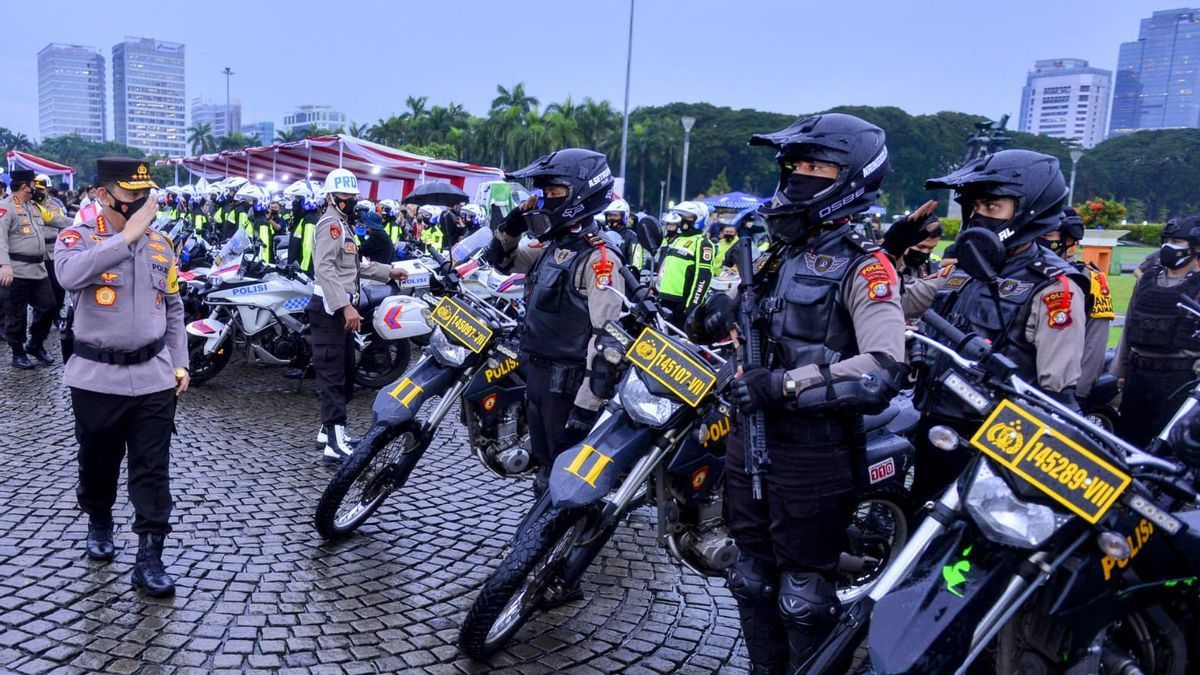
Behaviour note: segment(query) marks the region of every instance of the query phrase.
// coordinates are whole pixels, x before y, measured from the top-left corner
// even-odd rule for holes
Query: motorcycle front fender
[[[231,329],[231,325],[213,318],[206,318],[189,323],[185,329],[188,334],[199,337],[205,340],[203,351],[206,356],[215,352],[226,340]]]
[[[652,448],[657,438],[662,435],[662,430],[635,425],[623,409],[600,421],[582,442],[561,453],[555,460],[549,481],[549,492],[553,506],[564,509],[578,507],[598,501],[610,492],[621,475]]]
[[[374,417],[379,422],[394,426],[408,422],[414,419],[424,403],[432,397],[440,396],[448,390],[462,372],[462,368],[443,366],[430,356],[425,356],[411,371],[391,385],[383,388],[378,392],[372,409]]]
[[[1021,552],[997,547],[985,540],[972,524],[960,520],[950,526],[928,549],[903,584],[878,601],[873,610],[869,632],[869,654],[874,672],[894,674],[952,672],[968,654],[974,633],[980,622],[1009,584],[1024,557]]]

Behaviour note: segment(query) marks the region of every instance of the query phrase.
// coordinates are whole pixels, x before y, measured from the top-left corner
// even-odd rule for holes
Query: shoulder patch
[[[1041,298],[1046,307],[1048,314],[1048,326],[1053,329],[1062,330],[1071,325],[1073,321],[1070,311],[1070,307],[1072,295],[1070,291],[1060,290],[1047,293]]]
[[[893,282],[892,274],[884,263],[877,261],[860,268],[859,274],[866,282],[869,300],[879,302],[890,300],[893,294]]]
[[[553,255],[555,263],[560,264],[564,264],[575,256],[575,252],[569,249],[564,248],[560,248],[555,250]]]
[[[340,226],[336,223],[334,223],[329,226],[329,233],[331,238],[336,239],[340,239],[342,235],[342,231]]]
[[[59,241],[67,248],[71,248],[77,244],[82,238],[80,233],[71,229],[64,229],[58,236]]]
[[[970,278],[967,274],[962,274],[960,275],[954,275],[948,278],[943,287],[955,290],[960,289],[965,285]]]
[[[818,255],[811,252],[805,251],[803,254],[806,267],[815,274],[822,275],[838,272],[850,259],[846,257],[833,256],[822,254]]]
[[[610,285],[614,266],[614,263],[606,258],[602,258],[592,263],[591,267],[595,277],[595,284],[597,288],[602,288]]]

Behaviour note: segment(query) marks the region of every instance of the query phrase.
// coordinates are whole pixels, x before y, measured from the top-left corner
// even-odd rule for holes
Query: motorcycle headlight
[[[657,427],[665,424],[674,412],[680,407],[681,403],[665,397],[657,396],[649,392],[637,371],[631,369],[622,382],[618,392],[621,405],[629,414],[631,418],[640,423]]]
[[[460,366],[464,364],[469,354],[468,348],[451,343],[449,339],[441,328],[435,328],[430,337],[429,343],[436,358],[445,365]]]
[[[1036,548],[1046,540],[1062,525],[1069,520],[1070,516],[1057,513],[1048,506],[1023,501],[1016,495],[1001,477],[995,474],[986,461],[981,461],[966,493],[965,502],[968,511],[975,522],[989,539],[1000,543],[1027,549]]]

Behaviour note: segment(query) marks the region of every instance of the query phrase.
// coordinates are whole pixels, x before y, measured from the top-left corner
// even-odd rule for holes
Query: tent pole
[[[343,162],[344,146],[343,142],[339,136],[338,146],[339,148],[339,168],[343,168]]]
[[[248,181],[250,180],[250,158],[248,152],[246,155],[246,176],[245,176]]]
[[[177,186],[179,185],[179,173],[178,175],[179,164],[175,162],[174,167],[174,185]]]
[[[306,139],[305,143],[307,150],[307,171],[306,180],[311,180],[312,176],[311,159],[311,145]]]
[[[277,148],[273,151],[272,158],[272,182],[275,182],[277,179],[276,166],[278,149]]]

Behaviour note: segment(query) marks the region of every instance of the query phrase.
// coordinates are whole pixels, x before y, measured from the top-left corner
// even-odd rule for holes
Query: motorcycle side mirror
[[[957,261],[957,265],[973,278],[985,282],[995,281],[998,276],[997,270],[1002,269],[1006,254],[1005,247],[997,235],[990,230],[979,226],[961,231],[955,242]]]
[[[644,216],[638,220],[636,227],[636,235],[640,245],[652,255],[656,254],[662,244],[663,236],[661,227],[659,221],[655,218],[651,216]]]

